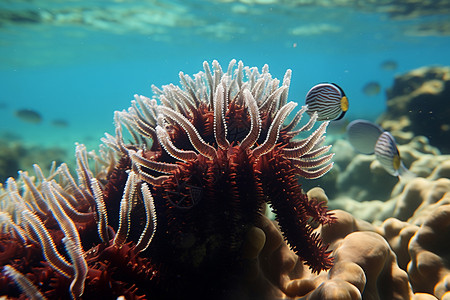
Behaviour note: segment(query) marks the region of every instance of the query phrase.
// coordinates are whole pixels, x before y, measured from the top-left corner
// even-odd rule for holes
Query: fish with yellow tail
[[[375,145],[374,151],[376,158],[382,166],[390,175],[398,177],[408,174],[409,177],[412,174],[404,165],[401,159],[400,153],[397,147],[394,137],[388,132],[384,131],[379,137]]]
[[[378,125],[366,120],[354,120],[347,127],[348,140],[357,151],[366,154],[371,154],[375,153],[375,157],[381,165],[390,175],[401,178],[404,177],[411,178],[416,176],[407,169],[403,163],[395,140],[391,133],[385,131]]]
[[[305,102],[308,107],[307,113],[311,116],[317,111],[318,116],[317,121],[332,121],[342,119],[347,111],[349,107],[348,99],[341,87],[334,83],[321,83],[316,85],[310,89],[306,96]]]

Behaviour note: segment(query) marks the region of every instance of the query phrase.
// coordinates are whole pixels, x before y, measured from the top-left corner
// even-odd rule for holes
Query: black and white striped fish
[[[365,154],[371,154],[375,153],[375,157],[383,168],[391,175],[397,177],[410,179],[416,176],[406,168],[403,163],[395,140],[393,136],[378,125],[369,121],[360,119],[352,121],[347,127],[347,133],[350,144],[359,152]]]
[[[400,153],[398,149],[394,138],[389,132],[385,131],[379,137],[375,145],[375,149],[374,150],[376,158],[387,172],[393,176],[400,176],[406,174],[408,171],[401,160]]]
[[[307,112],[311,117],[315,111],[318,115],[318,121],[335,120],[342,119],[348,109],[349,105],[348,100],[343,90],[337,85],[333,83],[321,83],[316,85],[310,89],[306,96],[306,104],[308,108]]]

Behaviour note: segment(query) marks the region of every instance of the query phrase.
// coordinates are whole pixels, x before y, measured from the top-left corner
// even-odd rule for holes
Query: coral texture
[[[1,218],[0,259],[3,269],[0,292],[11,297],[28,296],[56,298],[87,298],[110,297],[169,299],[194,295],[198,298],[229,298],[242,293],[243,272],[265,242],[264,233],[256,226],[261,222],[263,209],[268,202],[275,213],[279,227],[293,252],[316,274],[333,266],[330,253],[313,226],[333,223],[335,219],[326,207],[326,203],[316,198],[307,199],[298,182],[299,177],[310,179],[322,176],[332,168],[330,146],[321,146],[328,122],[324,122],[311,132],[317,118],[315,113],[304,126],[297,128],[306,107],[301,107],[288,124],[283,124],[297,104],[287,101],[291,70],[287,71],[282,82],[272,78],[265,65],[259,73],[258,68],[249,68],[233,60],[225,73],[215,60],[211,67],[205,62],[203,71],[192,77],[180,73],[181,86],[167,85],[161,89],[154,87],[154,99],[136,95],[129,110],[115,113],[116,136],[106,135],[98,155],[81,145],[76,148],[76,180],[65,163],[51,169],[48,176],[35,164],[35,177],[22,171],[17,181],[10,177],[0,195]],[[300,134],[306,135],[304,139],[296,139]]]
[[[450,295],[450,291],[448,283],[449,271],[448,255],[450,198],[448,194],[440,200],[406,222],[393,218],[388,219],[378,226],[356,218],[342,210],[333,211],[336,217],[336,222],[319,227],[315,230],[320,234],[324,242],[329,243],[335,259],[331,269],[318,275],[311,272],[283,240],[276,223],[266,218],[262,218],[247,239],[246,244],[253,244],[252,253],[253,260],[249,261],[249,272],[245,282],[248,294],[259,299],[276,299],[280,298],[297,299],[411,299],[419,300],[444,299]],[[327,197],[321,189],[315,189],[307,194],[326,201]]]
[[[311,273],[284,242],[274,223],[265,218],[258,226],[265,233],[265,239],[258,237],[255,241],[265,241],[255,261],[258,266],[253,268],[253,274],[260,275],[251,277],[251,283],[260,287],[256,290],[263,291],[268,300],[283,296],[292,299],[382,299],[445,299],[450,296],[449,281],[448,245],[450,241],[448,232],[449,228],[450,194],[446,194],[442,199],[432,205],[428,205],[428,210],[420,212],[416,217],[404,222],[391,217],[378,226],[363,221],[342,210],[333,211],[337,222],[323,226],[319,226],[316,230],[325,242],[329,243],[335,259],[333,267],[327,272],[323,272],[318,275]],[[312,191],[312,195],[320,195],[321,191]],[[326,195],[322,192],[321,199],[327,199]]]
[[[32,164],[38,163],[41,167],[50,168],[53,160],[59,163],[65,162],[68,163],[72,163],[72,161],[67,161],[68,156],[64,149],[55,147],[51,148],[42,147],[37,145],[30,146],[25,144],[19,137],[7,134],[3,135],[0,134],[0,183],[5,182],[8,177],[17,175],[18,170],[32,169]]]
[[[425,136],[429,139],[431,145],[438,147],[443,152],[450,153],[450,146],[448,142],[450,138],[450,124],[447,119],[450,112],[448,101],[450,94],[450,67],[439,67],[424,67],[416,69],[401,75],[397,76],[392,87],[387,92],[387,110],[378,120],[382,127],[394,134],[399,141],[420,135]]]

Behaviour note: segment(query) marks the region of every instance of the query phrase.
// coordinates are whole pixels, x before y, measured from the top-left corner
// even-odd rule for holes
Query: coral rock
[[[435,294],[438,298],[443,297],[450,289],[448,283],[450,272],[450,265],[448,260],[448,256],[450,245],[450,204],[445,204],[436,208],[431,211],[423,224],[410,241],[408,249],[411,257],[411,261],[408,265],[408,271],[414,290],[418,292],[425,292]],[[447,201],[450,200],[450,195],[446,194]]]
[[[379,120],[383,128],[392,132],[395,136],[397,132],[412,132],[412,136],[424,135],[428,137],[432,145],[436,146],[446,153],[450,153],[450,148],[448,141],[450,138],[450,124],[447,117],[450,113],[450,107],[447,100],[450,96],[450,67],[423,67],[396,77],[394,84],[388,91],[387,110]]]

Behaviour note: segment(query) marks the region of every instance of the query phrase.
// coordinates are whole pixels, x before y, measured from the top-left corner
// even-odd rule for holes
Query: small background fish
[[[384,70],[389,71],[396,70],[398,67],[398,65],[396,61],[392,60],[385,60],[380,64],[380,68]]]
[[[373,81],[372,82],[368,82],[362,89],[363,93],[369,96],[374,96],[380,93],[381,89],[381,85],[377,82]]]
[[[65,128],[69,126],[67,125],[69,125],[67,121],[62,119],[54,119],[56,120],[52,120],[51,123],[54,127]]]
[[[29,109],[21,109],[15,111],[14,114],[16,117],[25,122],[31,123],[34,124],[38,124],[42,122],[42,118],[40,114],[37,112],[33,110]]]

